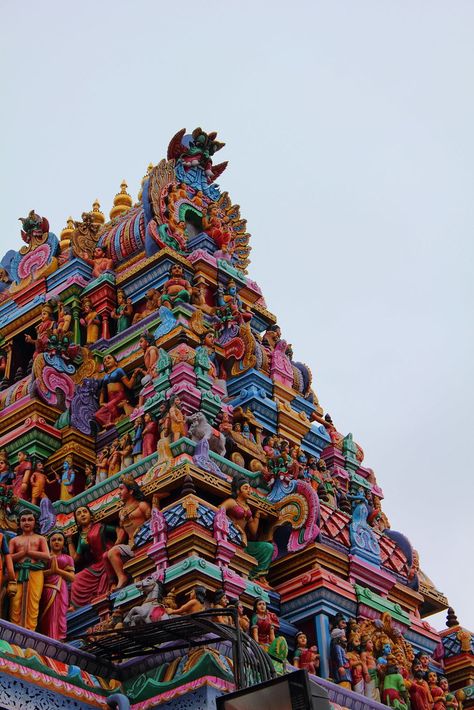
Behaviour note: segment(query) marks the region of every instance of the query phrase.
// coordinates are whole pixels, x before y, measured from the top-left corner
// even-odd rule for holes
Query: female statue
[[[250,577],[259,579],[265,582],[265,577],[268,572],[271,560],[273,556],[274,548],[272,543],[267,541],[247,540],[247,529],[252,537],[256,537],[258,531],[260,516],[259,510],[253,515],[248,503],[251,491],[250,485],[244,476],[235,476],[232,480],[232,497],[224,501],[220,507],[225,509],[227,515],[242,534],[242,542],[247,552],[257,559],[258,564],[252,571]]]
[[[257,598],[254,603],[252,619],[251,620],[251,634],[255,641],[265,650],[267,650],[269,646],[275,639],[274,621],[271,614],[268,612],[265,600],[261,598]]]
[[[68,584],[74,580],[74,561],[72,557],[65,553],[66,539],[64,534],[55,529],[49,536],[49,546],[51,553],[51,559],[44,571],[44,582],[40,606],[39,631],[45,635],[58,640],[65,640],[67,629],[66,615],[69,604],[69,595]]]
[[[94,522],[92,514],[87,506],[81,506],[74,511],[74,515],[79,531],[75,541],[68,536],[68,546],[69,552],[74,561],[82,568],[76,575],[71,587],[71,605],[76,608],[89,604],[93,598],[107,593],[110,581],[108,569],[104,560],[104,553],[111,547],[116,536],[116,530],[114,526]]]

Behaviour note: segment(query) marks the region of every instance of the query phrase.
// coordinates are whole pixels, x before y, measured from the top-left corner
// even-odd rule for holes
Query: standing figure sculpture
[[[253,614],[251,620],[251,633],[254,640],[266,651],[270,645],[275,639],[275,634],[274,621],[272,615],[268,612],[265,600],[261,598],[257,598],[254,603],[253,610]]]
[[[168,423],[171,436],[171,441],[174,442],[188,433],[185,414],[183,413],[182,408],[181,400],[178,395],[175,395],[170,398],[170,405],[167,416],[167,423]]]
[[[39,629],[41,633],[57,640],[62,640],[66,639],[67,627],[66,616],[69,603],[69,595],[68,584],[74,581],[74,561],[70,555],[65,553],[66,541],[65,535],[61,531],[55,530],[49,535],[49,546],[51,554],[51,558],[44,571],[44,582],[40,605],[41,613],[39,621]]]
[[[25,509],[19,512],[19,524],[21,533],[10,540],[9,547],[17,579],[17,587],[15,595],[10,599],[10,621],[32,631],[36,630],[39,613],[39,606],[43,588],[45,564],[50,561],[50,554],[47,543],[46,538],[35,531],[38,520],[36,516],[32,511]]]
[[[146,412],[143,417],[144,425],[142,435],[142,456],[146,457],[157,452],[156,451],[158,438],[158,423],[150,413]]]
[[[131,299],[127,298],[122,288],[117,291],[117,307],[111,311],[111,317],[117,321],[117,333],[120,333],[127,329],[132,323],[133,311],[133,305]]]
[[[320,662],[316,645],[308,648],[306,633],[300,631],[295,635],[296,647],[293,663],[296,668],[305,669],[310,673],[315,674]]]
[[[29,334],[25,334],[25,341],[29,344],[34,345],[35,349],[33,357],[35,357],[46,349],[48,341],[48,334],[54,328],[55,324],[52,307],[48,304],[43,306],[41,311],[40,322],[36,328],[36,338],[32,338]]]
[[[89,298],[83,300],[82,309],[82,316],[80,320],[81,325],[86,328],[86,345],[93,345],[99,338],[100,326],[101,322],[98,313],[94,310],[91,302]]]

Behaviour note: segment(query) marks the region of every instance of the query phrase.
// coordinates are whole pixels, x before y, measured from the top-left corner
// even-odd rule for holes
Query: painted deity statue
[[[168,308],[172,308],[179,303],[189,303],[192,295],[192,287],[190,283],[185,277],[183,267],[179,264],[173,264],[170,269],[169,277],[163,286],[161,297],[161,305]]]
[[[111,317],[117,322],[117,333],[120,333],[127,329],[132,323],[133,311],[133,305],[131,299],[127,298],[122,288],[117,291],[117,307],[111,311]]]
[[[242,542],[247,552],[257,559],[257,565],[252,571],[250,577],[259,579],[265,581],[273,555],[274,549],[272,542],[265,541],[247,540],[247,530],[252,537],[256,537],[258,530],[260,519],[260,512],[258,511],[253,515],[248,502],[251,492],[250,485],[245,477],[241,476],[234,476],[232,480],[232,497],[223,502],[221,506],[226,512],[227,515],[242,534]]]
[[[107,271],[113,271],[114,264],[112,259],[107,256],[107,252],[105,246],[96,246],[93,252],[92,258],[85,250],[82,254],[82,259],[92,267],[92,274],[93,278],[97,278]]]
[[[170,615],[184,615],[197,613],[205,610],[206,591],[204,587],[198,585],[193,587],[189,593],[189,599],[182,606],[175,608],[168,606],[166,608],[166,613]]]
[[[390,707],[396,708],[398,710],[408,710],[409,706],[408,701],[408,695],[403,677],[400,673],[394,656],[390,654],[387,659],[387,664],[383,681],[383,688],[381,697],[382,703]]]
[[[86,328],[86,345],[93,345],[99,338],[101,320],[98,314],[93,307],[90,299],[86,298],[83,302],[82,307],[82,316],[80,319],[80,324]]]
[[[257,598],[254,603],[253,614],[251,620],[251,633],[254,640],[266,651],[270,645],[275,639],[275,627],[273,615],[268,612],[265,600],[261,598]]]
[[[32,511],[25,509],[19,512],[20,534],[10,540],[9,549],[14,566],[17,582],[16,594],[10,598],[10,621],[32,631],[36,630],[38,621],[40,601],[43,589],[45,565],[50,561],[50,554],[47,543],[46,538],[36,532],[37,518]]]
[[[116,536],[115,526],[102,524],[94,521],[91,512],[87,506],[80,506],[74,512],[74,516],[78,529],[78,533],[75,539],[68,535],[68,551],[79,569],[71,586],[71,603],[74,608],[78,608],[90,603],[91,599],[106,594],[110,585],[109,570],[104,559],[104,553],[111,547]]]
[[[156,289],[149,289],[146,294],[145,306],[143,311],[135,313],[132,323],[134,324],[155,313],[158,311],[160,304],[160,295]]]
[[[29,334],[24,335],[26,343],[34,345],[35,349],[33,357],[37,357],[42,352],[46,350],[48,342],[48,335],[54,328],[55,324],[52,306],[46,303],[41,310],[40,322],[36,328],[36,338],[32,338]]]
[[[126,410],[129,406],[127,390],[133,389],[135,378],[135,373],[129,378],[126,374],[123,368],[119,367],[116,357],[108,353],[104,358],[103,362],[105,374],[101,382],[101,388],[99,402],[100,406],[94,417],[97,423],[106,429],[113,426]]]
[[[308,648],[307,637],[304,632],[298,632],[295,637],[296,645],[293,662],[296,668],[302,669],[306,669],[309,673],[316,674],[316,672],[319,667],[319,655],[317,651],[317,647],[315,646]]]
[[[156,368],[159,356],[158,348],[156,347],[154,337],[146,330],[141,336],[139,340],[139,346],[143,352],[144,364],[145,368],[138,368],[134,371],[138,374],[142,376],[141,383],[144,389],[140,392],[139,399],[139,406],[143,406],[147,390],[146,387],[157,375]]]
[[[150,455],[156,452],[158,437],[158,423],[150,412],[145,412],[143,419],[144,426],[142,432],[142,456],[145,457]]]
[[[139,528],[151,517],[151,508],[149,504],[144,498],[143,494],[131,475],[125,475],[120,478],[119,493],[123,506],[119,512],[119,526],[115,545],[107,551],[107,558],[117,578],[116,590],[124,587],[128,581],[128,577],[124,569],[124,563],[128,560],[133,558],[134,537]]]
[[[350,668],[350,663],[346,653],[347,642],[345,629],[337,627],[331,631],[330,657],[332,673],[335,682],[342,686],[350,689],[352,678]]]
[[[27,451],[18,451],[18,464],[14,467],[15,477],[13,485],[13,492],[18,497],[23,497],[27,494],[32,467],[32,464]]]
[[[41,613],[39,621],[39,631],[45,635],[58,640],[66,639],[67,627],[66,616],[69,604],[69,592],[68,585],[74,581],[74,559],[65,552],[66,538],[62,532],[55,530],[49,536],[49,546],[51,554],[51,558],[44,571],[44,582],[40,605]]]
[[[187,435],[188,431],[187,427],[185,414],[182,410],[182,404],[179,395],[175,395],[170,398],[170,405],[166,420],[166,428],[169,429],[172,443],[176,441],[180,438]]]
[[[38,505],[42,499],[46,497],[46,485],[55,483],[58,477],[54,474],[52,477],[47,475],[44,468],[44,463],[38,459],[33,467],[28,481],[31,486],[31,491],[30,500],[34,505]],[[28,483],[22,483],[22,497],[27,498]]]

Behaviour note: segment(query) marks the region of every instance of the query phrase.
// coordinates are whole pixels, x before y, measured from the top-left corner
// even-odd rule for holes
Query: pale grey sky
[[[474,629],[472,543],[472,417],[474,162],[474,3],[454,0],[262,2],[148,2],[1,1],[1,89],[0,252],[21,246],[18,217],[33,209],[49,218],[52,230],[58,235],[70,213],[77,220],[97,196],[107,214],[123,177],[135,198],[146,167],[164,157],[169,139],[182,127],[216,130],[226,145],[218,157],[231,163],[218,182],[241,207],[252,237],[251,277],[259,283],[298,359],[312,366],[316,393],[342,433],[353,432],[386,495],[384,507],[394,529],[404,532],[420,552],[422,568],[449,598],[461,622]],[[444,616],[433,623],[441,629]]]

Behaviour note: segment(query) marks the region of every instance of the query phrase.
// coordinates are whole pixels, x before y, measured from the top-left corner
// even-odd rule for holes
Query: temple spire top
[[[132,206],[133,202],[131,197],[127,191],[128,186],[125,180],[123,180],[120,186],[120,192],[115,195],[113,207],[110,212],[110,218],[111,220],[121,215],[126,213]]]

